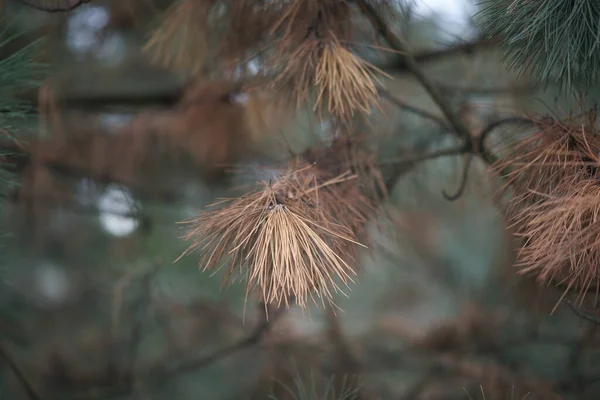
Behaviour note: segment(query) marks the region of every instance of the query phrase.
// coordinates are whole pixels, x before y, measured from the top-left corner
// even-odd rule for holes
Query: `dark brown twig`
[[[460,155],[466,153],[471,150],[464,146],[463,146],[439,150],[423,154],[412,156],[402,157],[395,159],[391,159],[382,161],[381,164],[393,164],[394,168],[385,180],[386,187],[390,190],[399,177],[408,172],[422,162],[443,157]]]
[[[471,164],[474,156],[474,152],[469,152],[471,153],[465,155],[466,158],[461,179],[459,186],[457,190],[454,194],[448,194],[445,190],[441,191],[445,199],[449,201],[454,201],[461,197],[465,189],[468,180],[468,176]]]
[[[408,104],[393,95],[388,91],[380,87],[378,90],[380,96],[396,106],[407,111],[422,117],[426,119],[430,120],[445,130],[448,129],[447,123],[441,118],[429,112]]]
[[[78,8],[83,5],[91,2],[91,0],[79,0],[71,1],[69,5],[63,6],[57,6],[59,5],[51,6],[46,6],[42,5],[37,2],[30,0],[16,0],[21,3],[31,8],[48,13],[67,13],[72,11]]]
[[[471,136],[467,128],[453,111],[448,101],[435,84],[428,79],[415,59],[407,50],[407,48],[403,40],[391,30],[378,10],[370,3],[364,0],[360,0],[357,2],[360,9],[370,22],[376,31],[383,37],[393,50],[402,53],[408,70],[419,82],[439,107],[449,122],[455,134],[467,142],[471,142]]]
[[[505,124],[529,124],[533,125],[534,121],[530,119],[524,117],[520,117],[508,117],[491,123],[487,125],[485,129],[481,132],[479,142],[479,148],[475,150],[481,153],[485,153],[485,141],[490,134],[497,128]]]
[[[574,314],[583,319],[594,324],[599,325],[600,325],[600,318],[592,316],[586,313],[581,310],[576,306],[571,301],[567,299],[566,302],[568,306],[572,311]]]
[[[261,340],[270,330],[273,325],[284,313],[286,309],[277,309],[270,318],[265,314],[261,321],[251,333],[245,337],[234,343],[224,347],[207,356],[197,359],[193,359],[185,361],[173,367],[167,369],[163,375],[158,379],[166,379],[190,371],[205,368],[224,358],[234,355],[240,351],[258,344]]]
[[[18,365],[6,350],[2,344],[0,344],[0,357],[7,365],[12,372],[23,388],[27,395],[30,400],[42,400],[42,397],[34,389]]]

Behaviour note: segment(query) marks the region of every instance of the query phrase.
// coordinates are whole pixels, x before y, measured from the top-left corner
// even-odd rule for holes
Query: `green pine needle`
[[[312,377],[311,382],[305,382],[297,371],[293,389],[280,382],[279,383],[291,396],[295,400],[354,400],[358,399],[359,393],[359,388],[354,385],[349,384],[346,377],[343,378],[341,392],[336,394],[334,383],[335,383],[335,375],[328,378],[326,383],[322,390],[318,390],[314,377]],[[268,400],[278,400],[276,396],[270,395]]]
[[[486,0],[482,3],[484,7],[479,14],[480,24],[489,34],[500,38],[502,47],[505,52],[505,60],[511,68],[538,81],[558,83],[563,90],[574,88],[584,90],[600,82],[600,0]]]
[[[40,52],[43,42],[43,38],[32,42],[0,61],[0,135],[4,135],[3,139],[16,140],[15,136],[18,132],[18,126],[35,107],[16,97],[20,93],[40,86],[48,71],[47,65],[37,61],[37,56]],[[6,195],[17,183],[12,175],[7,172],[4,168],[0,168],[0,206]],[[0,34],[0,49],[22,36],[25,32],[9,33],[10,23],[9,28],[5,28]],[[0,156],[10,156],[4,150],[0,149]]]

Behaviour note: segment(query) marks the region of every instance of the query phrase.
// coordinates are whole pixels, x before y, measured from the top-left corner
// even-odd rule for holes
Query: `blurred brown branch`
[[[37,10],[49,13],[64,13],[72,11],[83,5],[91,2],[91,0],[67,0],[62,2],[58,0],[16,0],[19,2],[27,6]]]
[[[30,400],[41,400],[43,399],[41,395],[37,393],[21,369],[16,362],[9,353],[8,353],[3,344],[0,343],[0,357],[7,365],[10,370],[14,375],[21,385]]]
[[[408,51],[403,39],[396,35],[386,23],[384,18],[380,14],[379,10],[370,3],[363,0],[359,0],[358,4],[362,12],[369,20],[377,32],[383,37],[393,50],[400,52],[403,56],[407,69],[419,82],[437,104],[449,122],[456,135],[457,135],[467,142],[471,141],[471,136],[468,130],[462,123],[451,107],[447,100],[435,84],[430,81],[423,72],[416,58]]]
[[[575,315],[584,320],[592,323],[598,325],[600,325],[600,318],[590,315],[578,308],[572,301],[567,299],[568,300],[565,300],[568,306]]]

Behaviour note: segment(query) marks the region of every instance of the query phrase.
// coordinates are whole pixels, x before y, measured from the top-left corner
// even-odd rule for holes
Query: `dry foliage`
[[[295,0],[289,5],[273,28],[273,32],[279,32],[281,38],[272,59],[267,63],[274,68],[283,61],[284,66],[278,73],[273,83],[274,88],[286,90],[291,93],[293,102],[298,106],[303,105],[314,91],[315,99],[313,109],[322,115],[325,111],[341,121],[349,122],[356,113],[370,114],[373,108],[378,106],[378,94],[376,86],[379,82],[379,76],[385,74],[350,51],[346,46],[351,37],[350,22],[352,14],[349,4],[345,1]]]
[[[214,205],[222,204],[222,208],[205,212],[187,223],[192,228],[185,238],[194,242],[184,254],[194,250],[200,250],[204,253],[200,265],[205,270],[217,270],[225,259],[229,266],[224,281],[241,276],[247,280],[247,292],[258,292],[265,304],[288,305],[293,298],[300,307],[307,307],[310,299],[316,304],[331,303],[335,292],[343,293],[342,285],[347,287],[353,280],[352,256],[348,251],[348,243],[359,246],[350,228],[337,221],[331,207],[330,200],[343,201],[343,197],[339,195],[339,185],[357,178],[348,171],[331,179],[323,178],[315,168],[295,163],[275,182],[263,182],[263,188],[236,199],[226,199]]]
[[[303,105],[314,96],[314,110],[321,114],[326,112],[343,121],[349,122],[355,114],[370,114],[373,108],[378,106],[377,86],[380,77],[385,74],[352,52],[348,46],[352,38],[351,25],[354,8],[345,0],[296,0],[288,2],[261,4],[248,0],[229,2],[214,0],[186,0],[175,4],[167,12],[162,23],[151,35],[144,49],[153,55],[154,61],[164,67],[194,74],[214,72],[221,76],[249,75],[248,63],[254,60],[259,68],[273,77],[272,88],[289,93],[293,104],[297,106]],[[205,62],[209,57],[212,61],[209,67]],[[206,47],[210,41],[212,48]]]
[[[183,97],[174,109],[169,111],[144,113],[123,129],[119,141],[113,154],[118,154],[116,162],[124,170],[135,173],[148,167],[150,163],[155,162],[157,155],[171,157],[177,163],[182,155],[188,156],[195,164],[203,166],[207,171],[219,171],[228,165],[238,163],[244,155],[248,155],[256,141],[267,136],[281,125],[288,114],[272,104],[268,94],[258,91],[247,91],[236,83],[225,81],[213,82],[199,81],[189,87]]]
[[[150,37],[143,50],[151,54],[153,62],[165,68],[180,71],[195,73],[201,72],[208,49],[206,29],[210,15],[211,4],[216,0],[187,0],[176,2],[167,10],[159,26],[151,33]]]
[[[368,222],[373,220],[379,208],[380,195],[387,195],[386,188],[374,154],[367,149],[364,142],[365,138],[357,135],[348,136],[344,135],[336,138],[328,145],[313,147],[303,154],[303,159],[314,165],[320,172],[321,176],[331,179],[347,171],[352,171],[358,179],[339,184],[338,199],[333,198],[325,202],[330,205],[332,214],[339,223],[350,228],[354,234],[364,242],[368,239],[365,229]]]
[[[546,119],[538,122],[538,129],[528,137],[510,148],[498,167],[510,166],[512,170],[509,181],[515,194],[508,206],[508,217],[517,237],[522,241],[517,263],[522,273],[532,274],[542,283],[552,282],[583,292],[598,283],[599,269],[596,262],[600,243],[597,238],[600,232],[597,222],[600,209],[600,189],[596,175],[596,169],[599,162],[600,138],[595,130],[580,121],[561,122]]]

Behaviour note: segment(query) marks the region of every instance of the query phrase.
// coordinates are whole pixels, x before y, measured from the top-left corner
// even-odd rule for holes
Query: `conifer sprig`
[[[342,225],[335,220],[326,200],[336,197],[337,186],[356,177],[347,172],[331,179],[324,179],[310,166],[300,168],[293,166],[275,182],[263,182],[263,189],[235,199],[228,199],[214,205],[222,204],[222,208],[206,212],[187,223],[192,228],[184,238],[193,242],[187,252],[200,250],[204,252],[200,266],[205,270],[218,270],[223,261],[229,264],[225,279],[246,278],[247,292],[258,292],[265,304],[288,305],[293,298],[300,307],[307,307],[311,301],[317,304],[331,303],[334,293],[343,291],[342,285],[347,287],[353,280],[355,273],[350,264],[351,260],[346,243],[362,246],[355,238],[351,229]]]
[[[537,121],[537,129],[514,146],[510,146],[497,165],[499,170],[509,164],[513,170],[507,178],[514,195],[508,204],[507,217],[517,236],[522,242],[518,257],[517,266],[521,273],[533,275],[542,283],[554,283],[584,293],[599,283],[600,271],[596,261],[600,253],[598,217],[600,213],[600,188],[598,180],[600,137],[594,127],[581,122],[586,116],[567,121],[559,121],[548,118]]]
[[[321,116],[326,113],[343,123],[349,123],[356,114],[369,115],[378,104],[379,94],[376,87],[382,77],[390,77],[385,73],[356,55],[345,45],[351,38],[352,9],[346,0],[329,1],[319,0],[294,0],[282,14],[282,16],[272,29],[272,34],[281,36],[277,49],[269,63],[276,70],[282,59],[285,65],[276,76],[273,86],[279,89],[286,89],[293,93],[293,99],[298,107],[309,99],[311,93],[315,94],[313,109]]]
[[[584,89],[597,86],[600,81],[600,3],[595,0],[579,0],[575,1],[555,0],[534,1],[530,0],[487,0],[482,3],[484,7],[479,16],[481,25],[489,34],[500,38],[502,47],[505,53],[505,59],[510,67],[541,82],[557,82],[567,89],[573,87]]]

